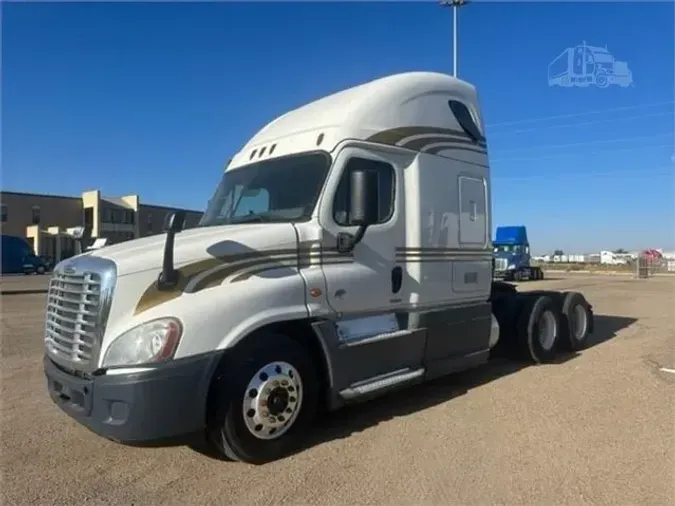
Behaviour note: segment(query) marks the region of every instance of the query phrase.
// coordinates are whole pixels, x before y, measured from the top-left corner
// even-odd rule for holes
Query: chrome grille
[[[496,258],[495,261],[495,270],[499,271],[503,271],[507,270],[508,264],[508,260],[504,258]]]
[[[83,256],[65,262],[56,267],[48,291],[45,328],[45,344],[48,354],[56,361],[74,370],[90,371],[96,368],[102,339],[112,298],[112,292],[116,277],[115,266],[111,261],[91,256]]]

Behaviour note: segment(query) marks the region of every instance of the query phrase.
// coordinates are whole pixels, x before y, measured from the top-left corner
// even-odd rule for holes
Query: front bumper
[[[140,443],[177,437],[201,430],[204,425],[209,384],[220,358],[219,352],[172,361],[147,371],[128,374],[104,374],[85,379],[71,374],[63,369],[46,356],[43,361],[49,394],[55,404],[77,421],[99,435],[123,443]]]

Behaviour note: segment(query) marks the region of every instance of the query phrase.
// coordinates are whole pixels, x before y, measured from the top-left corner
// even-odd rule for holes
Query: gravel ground
[[[44,275],[35,275],[37,274],[27,275],[22,274],[16,275],[5,275],[0,277],[0,290],[3,294],[9,292],[19,292],[32,291],[30,292],[46,291],[48,287],[51,276],[51,272]]]
[[[659,369],[675,367],[675,279],[667,277],[648,279],[576,275],[539,282],[523,283],[521,289],[575,289],[583,292],[594,306],[597,318],[594,346],[558,364],[526,368],[512,362],[498,362],[340,412],[320,422],[309,448],[293,457],[261,467],[221,462],[186,447],[130,448],[104,440],[78,425],[51,403],[46,392],[41,368],[44,295],[15,295],[2,297],[2,448],[2,504],[218,504],[249,505],[290,504],[467,505],[472,504],[597,505],[675,505],[675,375]]]

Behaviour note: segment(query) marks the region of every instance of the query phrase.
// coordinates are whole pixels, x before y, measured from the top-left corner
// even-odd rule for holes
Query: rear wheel
[[[566,349],[573,351],[577,351],[586,347],[590,333],[590,325],[591,321],[590,306],[582,294],[577,292],[566,292],[564,296],[562,307],[564,327],[563,331],[564,337],[562,341]]]
[[[259,464],[285,457],[299,447],[312,422],[316,412],[318,396],[318,379],[316,370],[306,350],[295,341],[285,336],[268,334],[262,337],[254,349],[240,352],[241,360],[234,360],[242,365],[223,376],[216,375],[216,382],[211,391],[214,414],[208,421],[208,431],[210,439],[220,453],[229,459]]]
[[[562,316],[554,300],[547,296],[529,296],[524,302],[523,307],[518,319],[517,332],[521,351],[525,358],[535,363],[544,363],[552,361],[556,355],[558,343],[561,337],[562,323]]]

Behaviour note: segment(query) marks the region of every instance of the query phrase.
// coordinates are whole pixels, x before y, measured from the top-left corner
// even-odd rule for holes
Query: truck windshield
[[[331,164],[331,157],[325,152],[315,152],[310,154],[296,155],[258,162],[225,172],[199,224],[200,227],[255,222],[286,222],[307,220],[311,216]]]
[[[517,253],[521,252],[522,248],[520,245],[495,245],[494,248],[494,252],[497,253]]]

